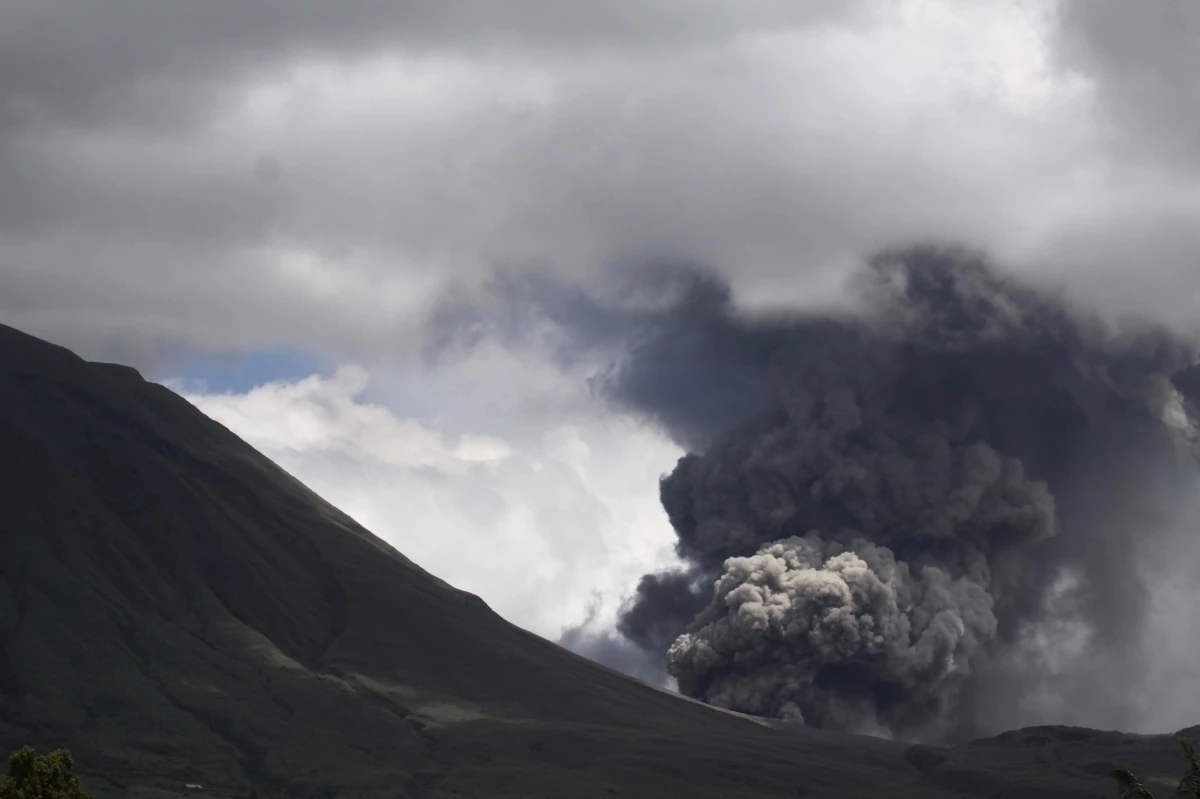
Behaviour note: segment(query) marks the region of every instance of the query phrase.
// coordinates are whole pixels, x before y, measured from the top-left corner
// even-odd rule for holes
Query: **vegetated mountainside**
[[[1046,728],[949,749],[830,734],[720,712],[616,674],[503,621],[478,599],[427,574],[167,388],[147,382],[129,367],[87,363],[66,350],[0,325],[0,747],[71,748],[87,789],[98,796],[175,797],[193,782],[215,796],[388,797],[717,797],[1108,796],[1107,770],[1118,762],[1150,777],[1178,772],[1177,749],[1168,738]]]

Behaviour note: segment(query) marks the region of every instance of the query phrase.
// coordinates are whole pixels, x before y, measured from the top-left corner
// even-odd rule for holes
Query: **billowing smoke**
[[[1017,284],[968,250],[922,247],[877,255],[855,276],[855,313],[750,318],[739,313],[723,283],[703,271],[674,266],[637,272],[636,291],[606,302],[560,284],[514,281],[497,284],[509,311],[507,331],[555,328],[557,352],[566,362],[596,355],[615,359],[596,382],[604,398],[661,425],[690,452],[661,483],[661,494],[686,570],[644,576],[625,609],[619,629],[631,642],[663,656],[682,692],[720,706],[824,727],[934,738],[959,737],[1025,719],[1011,717],[1019,693],[1036,691],[1053,674],[1078,666],[1072,685],[1088,688],[1098,718],[1118,727],[1133,710],[1116,694],[1136,676],[1149,587],[1139,571],[1139,553],[1177,528],[1177,514],[1197,484],[1190,403],[1179,391],[1197,357],[1193,344],[1149,324],[1118,332],[1045,292]]]
[[[981,583],[966,577],[951,578],[946,570],[930,564],[915,574],[888,549],[857,538],[847,548],[812,533],[767,545],[754,556],[730,558],[716,584],[713,601],[667,652],[671,671],[679,677],[681,690],[719,705],[801,721],[807,716],[826,726],[855,725],[874,708],[857,706],[854,685],[840,691],[820,683],[823,674],[840,672],[863,685],[888,685],[905,694],[905,705],[918,713],[936,712],[954,703],[956,679],[966,672],[975,653],[994,638],[996,627],[992,598]]]

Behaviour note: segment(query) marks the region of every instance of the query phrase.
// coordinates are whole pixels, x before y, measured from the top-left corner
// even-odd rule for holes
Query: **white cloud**
[[[657,498],[657,478],[671,467],[680,452],[662,436],[621,417],[594,412],[567,423],[548,422],[543,434],[515,444],[489,434],[450,434],[362,399],[370,377],[365,368],[346,364],[331,376],[262,385],[242,395],[181,391],[198,408],[227,427],[423,567],[460,588],[476,593],[507,619],[550,638],[587,617],[598,594],[601,618],[611,622],[621,598],[645,571],[674,562],[670,549],[674,538]]]
[[[93,60],[95,77],[159,74],[155,98],[177,84],[182,97],[196,80],[220,89],[178,125],[94,115],[70,125],[53,115],[17,121],[0,141],[0,174],[9,190],[0,200],[0,308],[12,323],[99,357],[151,362],[167,343],[226,350],[280,343],[345,359],[369,359],[413,345],[427,304],[453,279],[475,280],[499,260],[590,276],[609,258],[652,251],[704,260],[725,271],[751,304],[826,302],[838,289],[843,264],[879,246],[931,235],[987,246],[1026,269],[1069,281],[1090,299],[1123,309],[1193,316],[1198,300],[1195,237],[1174,228],[1155,237],[1154,253],[1132,282],[1121,242],[1168,206],[1176,214],[1195,213],[1194,190],[1171,170],[1158,170],[1159,185],[1147,186],[1144,167],[1110,147],[1098,106],[1102,77],[1056,59],[1055,4],[1025,0],[865,2],[843,15],[840,3],[705,5],[707,16],[666,0],[588,13],[591,35],[584,23],[524,2],[509,14],[486,11],[513,38],[488,42],[479,19],[406,7],[371,26],[364,6],[338,22],[318,8],[297,7],[282,29],[244,18],[245,36],[214,36],[211,54],[188,39],[188,61],[130,65],[115,51],[65,46],[77,32],[68,18],[47,42],[42,58],[81,70]],[[187,23],[201,33],[237,29],[244,10],[232,4],[156,21],[182,42]],[[20,88],[67,102],[36,81]],[[38,19],[40,5],[22,3],[22,19]]]

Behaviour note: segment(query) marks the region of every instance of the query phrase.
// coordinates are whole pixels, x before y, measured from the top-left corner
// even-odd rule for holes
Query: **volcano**
[[[1025,730],[957,747],[936,747],[829,733],[714,709],[610,671],[502,620],[476,596],[457,590],[414,564],[180,397],[125,366],[87,362],[62,348],[0,325],[0,747],[70,748],[87,790],[98,797],[664,797],[1091,796],[1110,793],[1109,774],[1116,765],[1169,780],[1182,768],[1173,738],[1050,727]]]

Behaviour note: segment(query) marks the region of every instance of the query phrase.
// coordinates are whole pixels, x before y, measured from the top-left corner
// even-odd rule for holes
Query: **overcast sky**
[[[391,0],[204,0],[0,0],[0,320],[97,358],[126,361],[169,383],[428,569],[482,596],[509,619],[550,637],[593,614],[602,626],[638,574],[670,561],[672,536],[657,503],[657,479],[681,453],[659,431],[603,408],[587,389],[589,366],[489,345],[431,367],[421,356],[427,313],[450,286],[471,287],[500,264],[595,279],[615,260],[648,254],[695,259],[725,273],[744,305],[820,305],[836,301],[845,267],[880,246],[931,237],[984,246],[1005,264],[1114,314],[1144,314],[1190,329],[1200,306],[1200,3],[1183,2],[960,0]]]

